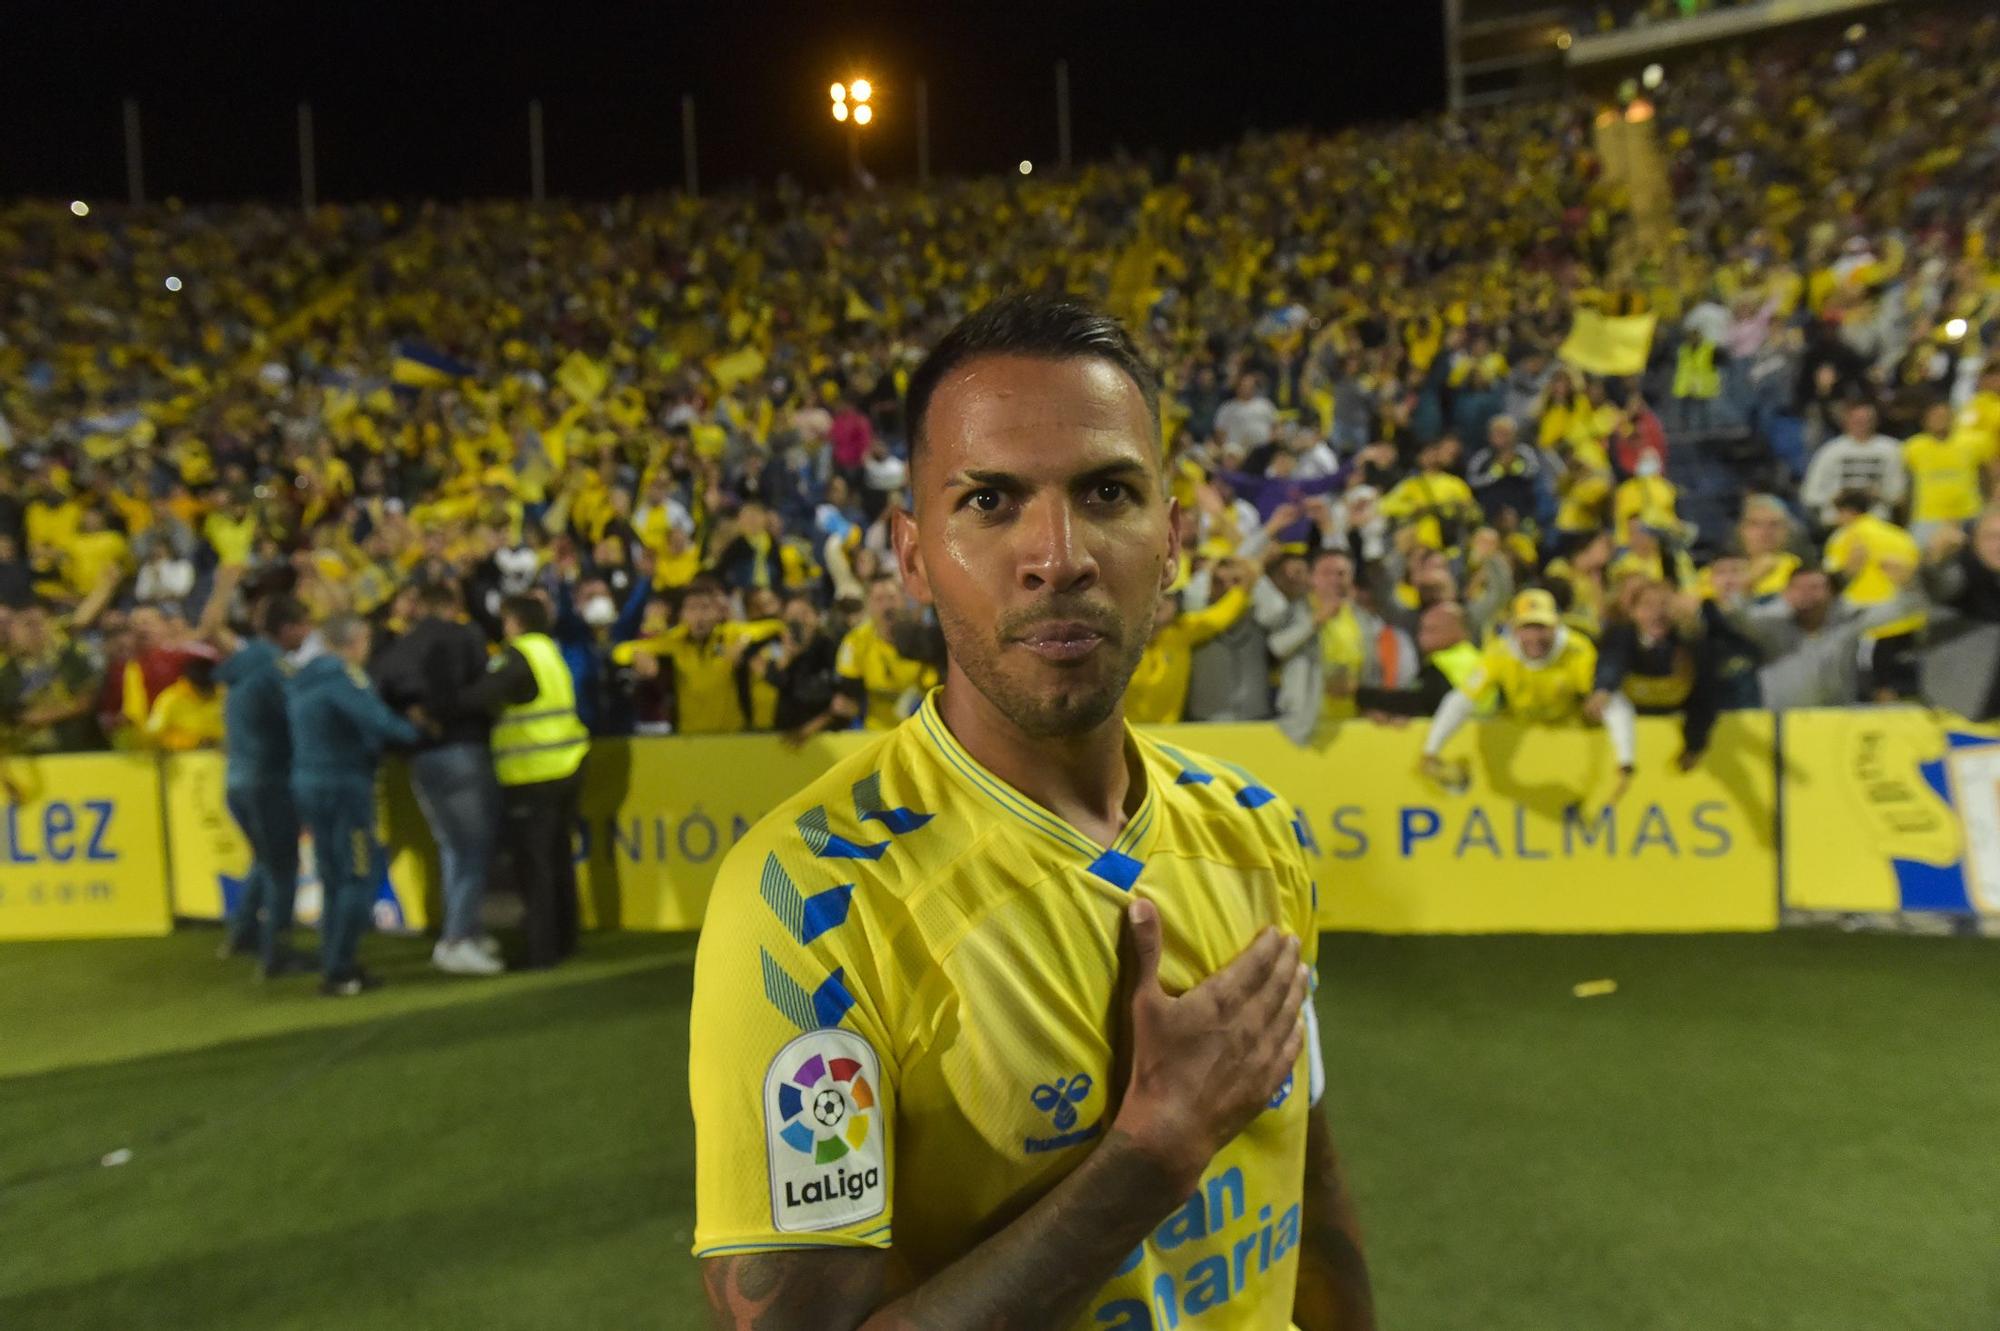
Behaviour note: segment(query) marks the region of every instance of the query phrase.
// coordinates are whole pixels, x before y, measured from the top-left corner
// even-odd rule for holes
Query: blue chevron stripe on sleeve
[[[888,842],[862,844],[851,841],[831,832],[827,811],[823,805],[816,805],[799,815],[794,825],[814,854],[820,858],[879,860],[888,847]]]
[[[812,999],[813,1010],[819,1025],[823,1027],[836,1027],[856,1003],[844,980],[844,968],[836,968],[814,993]]]
[[[760,882],[760,893],[774,913],[798,942],[808,944],[829,930],[845,923],[848,917],[853,889],[853,883],[839,885],[806,897],[779,862],[775,854],[767,854]]]
[[[1213,780],[1213,775],[1197,768],[1188,760],[1186,755],[1173,748],[1162,745],[1162,750],[1181,768],[1176,778],[1176,785],[1207,784]]]
[[[933,818],[934,814],[911,810],[905,807],[888,807],[880,791],[881,777],[879,772],[870,774],[853,785],[853,798],[860,821],[878,821],[894,835],[900,835],[920,829]]]
[[[803,1031],[815,1029],[818,1023],[815,1018],[815,999],[772,958],[767,951],[759,949],[765,994],[772,1005]]]

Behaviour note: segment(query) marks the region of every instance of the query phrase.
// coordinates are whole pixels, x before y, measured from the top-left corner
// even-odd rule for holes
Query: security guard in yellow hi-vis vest
[[[578,904],[572,849],[584,760],[591,744],[588,730],[578,715],[573,677],[549,631],[551,616],[547,604],[535,595],[516,595],[503,601],[501,617],[508,646],[494,659],[485,678],[466,691],[465,706],[494,717],[491,740],[495,774],[502,789],[504,814],[502,836],[524,904],[527,968],[550,967],[575,950],[578,931]]]

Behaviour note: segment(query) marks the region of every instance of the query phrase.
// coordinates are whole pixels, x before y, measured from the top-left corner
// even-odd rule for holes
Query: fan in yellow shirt
[[[679,624],[659,637],[623,643],[612,650],[613,664],[634,666],[643,676],[661,669],[671,670],[678,734],[737,734],[749,728],[739,668],[747,652],[758,643],[784,632],[782,620],[727,621],[727,598],[718,583],[704,579],[690,586],[682,602]]]
[[[185,664],[183,676],[163,689],[152,704],[143,729],[149,745],[175,752],[220,745],[224,736],[224,691],[214,683],[215,661],[207,656],[194,656]]]
[[[1520,721],[1543,725],[1602,723],[1609,732],[1620,771],[1621,794],[1636,761],[1636,712],[1622,693],[1595,694],[1597,650],[1589,640],[1562,625],[1555,597],[1543,589],[1529,589],[1516,596],[1510,615],[1510,632],[1490,639],[1482,653],[1478,670],[1440,703],[1423,746],[1422,769],[1435,780],[1459,780],[1440,755],[1444,746],[1469,720],[1498,708],[1498,714]]]
[[[1837,496],[1834,502],[1838,528],[1829,536],[1824,553],[1824,568],[1845,575],[1844,599],[1856,606],[1877,606],[1895,600],[1920,566],[1920,550],[1914,538],[1901,527],[1872,515],[1873,495],[1866,490],[1848,490]],[[1868,630],[1868,638],[1879,640],[1913,633],[1926,623],[1925,613],[1918,611]]]
[[[1379,511],[1395,525],[1413,524],[1416,541],[1434,550],[1455,550],[1466,535],[1482,521],[1480,506],[1465,480],[1445,470],[1448,445],[1435,442],[1421,450],[1418,456],[1419,471],[1398,482],[1379,502]]]
[[[1986,460],[1979,455],[1977,433],[1952,430],[1953,413],[1946,403],[1931,406],[1924,416],[1924,430],[1903,443],[1904,462],[1910,478],[1911,524],[1920,534],[1934,524],[1960,524],[1975,516],[1983,505],[1981,473]]]
[[[1218,568],[1210,575],[1212,579],[1228,579],[1231,585],[1212,603],[1198,610],[1180,611],[1177,599],[1171,596],[1162,597],[1156,616],[1154,631],[1126,689],[1125,702],[1127,720],[1137,723],[1176,723],[1183,719],[1191,673],[1193,650],[1234,625],[1249,607],[1249,588],[1258,574],[1241,561],[1231,560],[1227,571]]]
[[[837,651],[835,712],[843,716],[859,716],[861,727],[873,731],[893,731],[909,713],[911,701],[939,682],[935,666],[903,655],[890,638],[890,627],[903,611],[907,598],[894,574],[883,574],[870,583],[867,594],[867,619],[846,633]]]
[[[105,516],[99,509],[85,509],[77,533],[70,538],[64,551],[63,578],[68,590],[77,597],[88,596],[108,573],[126,570],[131,563],[129,545],[123,534],[109,528]]]

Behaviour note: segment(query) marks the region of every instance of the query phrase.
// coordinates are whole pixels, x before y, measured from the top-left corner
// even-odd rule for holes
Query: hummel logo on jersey
[[[1094,1089],[1093,1079],[1085,1073],[1036,1086],[1029,1096],[1037,1111],[1050,1115],[1056,1135],[1048,1137],[1028,1137],[1023,1148],[1031,1154],[1053,1151],[1080,1144],[1096,1137],[1101,1129],[1101,1119],[1079,1129],[1075,1126],[1079,1117],[1077,1106],[1087,1103]]]

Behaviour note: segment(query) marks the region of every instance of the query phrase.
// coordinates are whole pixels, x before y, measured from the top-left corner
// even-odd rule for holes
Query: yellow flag
[[[850,322],[875,322],[876,312],[850,287],[846,292],[844,319]]]
[[[745,380],[753,377],[762,372],[766,363],[764,355],[754,348],[747,347],[734,352],[711,359],[708,363],[709,372],[720,387],[726,391]]]
[[[576,403],[595,402],[603,393],[610,382],[610,370],[581,351],[572,351],[559,366],[555,376],[559,386],[563,388]]]
[[[1575,314],[1571,332],[1559,349],[1560,359],[1589,373],[1601,375],[1632,375],[1644,372],[1656,323],[1655,314],[1608,316],[1589,309],[1579,309]]]

